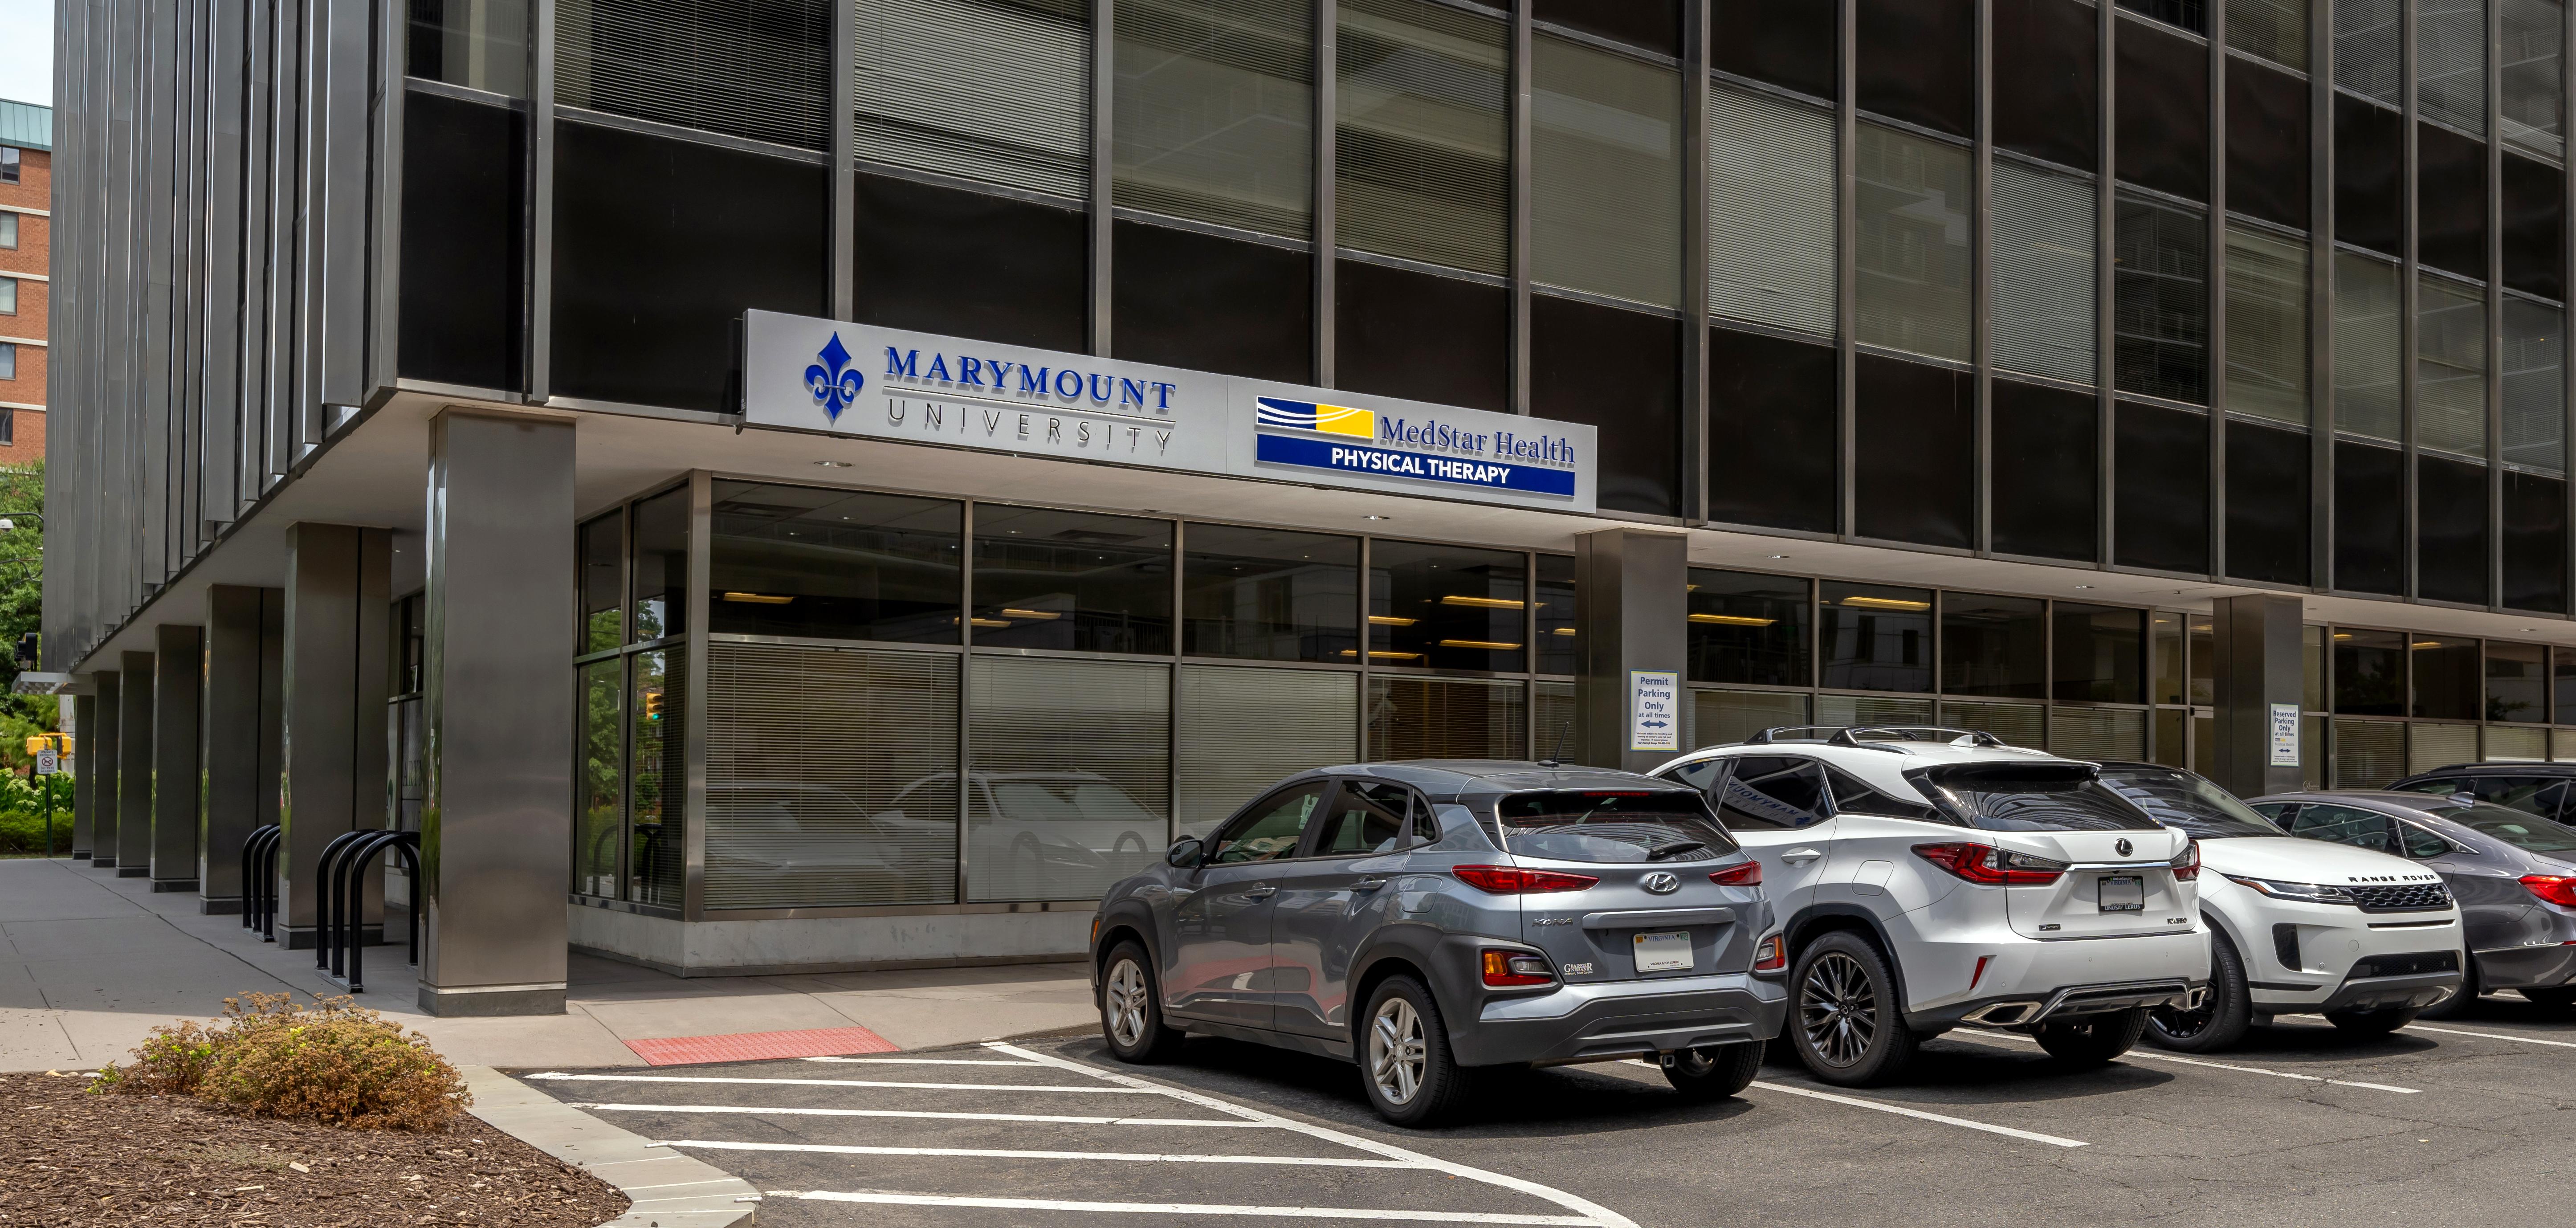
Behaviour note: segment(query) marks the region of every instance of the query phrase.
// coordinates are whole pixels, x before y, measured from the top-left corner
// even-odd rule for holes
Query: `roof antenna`
[[[1562,767],[1562,757],[1566,738],[1570,730],[1570,721],[1561,722],[1559,738],[1554,751],[1547,757],[1534,761],[1539,766],[1552,769]]]

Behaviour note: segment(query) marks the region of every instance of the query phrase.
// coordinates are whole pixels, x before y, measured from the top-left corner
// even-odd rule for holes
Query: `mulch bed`
[[[467,1116],[443,1133],[364,1131],[228,1114],[180,1097],[88,1094],[88,1075],[0,1074],[0,1225],[219,1225],[249,1228],[409,1228],[420,1225],[506,1225],[512,1228],[593,1228],[625,1212],[629,1200],[613,1186]]]

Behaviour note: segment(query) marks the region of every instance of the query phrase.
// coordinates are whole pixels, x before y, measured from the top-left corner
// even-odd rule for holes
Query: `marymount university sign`
[[[743,410],[749,425],[943,445],[1224,476],[1251,477],[1586,513],[1596,508],[1595,428],[1582,425],[760,311],[747,312]]]

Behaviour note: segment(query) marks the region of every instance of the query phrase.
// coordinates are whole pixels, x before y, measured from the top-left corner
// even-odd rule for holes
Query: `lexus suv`
[[[2062,1060],[2106,1063],[2136,1043],[2152,1009],[2195,1007],[2209,977],[2209,944],[2198,917],[2196,846],[2099,782],[2095,765],[2005,746],[1989,735],[1951,728],[1817,728],[1766,729],[1746,743],[1694,751],[1659,768],[1656,775],[1700,789],[1761,871],[1780,921],[1791,1001],[1785,1034],[1807,1067],[1826,1082],[1856,1086],[1890,1079],[1909,1062],[1920,1042],[1962,1024],[2024,1032]]]
[[[1104,1037],[1114,1057],[1140,1063],[1168,1056],[1188,1033],[1227,1037],[1356,1062],[1373,1108],[1394,1125],[1426,1125],[1455,1107],[1475,1068],[1650,1059],[1685,1097],[1731,1097],[1751,1082],[1785,1009],[1776,923],[1761,886],[1763,871],[1713,819],[1700,792],[1632,773],[1505,761],[1417,761],[1327,768],[1290,777],[1201,838],[1177,840],[1159,863],[1112,886],[1094,918],[1093,968]]]
[[[2459,908],[2435,871],[2373,848],[2296,838],[2213,782],[2187,771],[2148,763],[2103,762],[2099,778],[2156,819],[2196,839],[2204,869],[2199,898],[2213,953],[2209,992],[2198,1009],[2161,1008],[2150,1016],[2147,1041],[2183,1052],[2207,1052],[2233,1045],[2253,1025],[2285,1012],[2315,1012],[2347,1032],[2376,1033],[2393,1030],[2456,993],[2462,981],[2463,939]]]

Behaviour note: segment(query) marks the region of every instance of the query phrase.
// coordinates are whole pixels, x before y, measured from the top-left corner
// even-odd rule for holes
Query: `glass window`
[[[1571,556],[1539,555],[1536,560],[1536,602],[1537,662],[1534,670],[1539,673],[1569,675],[1580,671],[1575,559]]]
[[[1998,553],[2092,562],[2099,554],[2099,411],[2095,394],[1999,378],[1991,383],[1989,511],[1992,548]]]
[[[1336,388],[1497,412],[1510,412],[1511,291],[1505,286],[1344,257],[1338,260],[1335,280]]]
[[[1185,531],[1183,574],[1184,654],[1296,661],[1353,661],[1358,649],[1358,541],[1352,538],[1220,525],[1190,524]]]
[[[2197,574],[2209,570],[2211,461],[2209,416],[2194,410],[2125,401],[2116,404],[2113,423],[2113,561],[2117,564]]]
[[[2404,240],[2401,224],[2406,187],[2401,171],[2404,124],[2396,111],[2340,92],[2334,97],[2334,228],[2336,239],[2390,254],[2401,250]]]
[[[2404,704],[2406,636],[2401,633],[2338,627],[2333,633],[2335,712],[2348,715],[2404,715]]]
[[[2560,724],[2576,723],[2576,648],[2556,647],[2551,649],[2551,692],[2553,721]],[[2553,759],[2564,759],[2576,756],[2553,754]]]
[[[2085,0],[1992,0],[1992,63],[2011,66],[2010,71],[1993,73],[1992,126],[1998,147],[2088,171],[2098,164],[2098,6]]]
[[[1971,155],[1964,148],[1865,123],[1858,128],[1857,275],[1858,337],[1863,343],[1959,361],[1969,359],[1970,240],[1967,213]]]
[[[2473,721],[2482,715],[2480,645],[2475,639],[2417,634],[2410,635],[2407,655],[2412,667],[2412,716]]]
[[[1529,709],[1526,686],[1519,682],[1374,675],[1368,681],[1366,758],[1377,761],[1432,758],[1520,759],[1527,758]],[[1550,746],[1557,741],[1556,731],[1550,731]]]
[[[1971,762],[1908,768],[1904,773],[1938,808],[1976,828],[1997,831],[2098,831],[2157,830],[2159,824],[2096,778],[2090,764]]]
[[[1208,863],[1229,864],[1282,859],[1293,856],[1306,827],[1311,823],[1330,782],[1318,782],[1297,786],[1261,801],[1212,839]]]
[[[2303,426],[2309,422],[2309,251],[2306,242],[2232,224],[2227,229],[2227,336],[2226,407],[2232,412]]]
[[[1682,366],[1685,326],[1671,315],[1622,308],[1541,293],[1530,302],[1530,413],[1542,418],[1597,426],[1598,497],[1601,510],[1676,517],[1680,513]]]
[[[685,485],[633,504],[633,563],[630,570],[634,587],[632,642],[643,642],[684,633],[687,604],[689,488]]]
[[[2500,236],[2502,276],[2505,287],[2555,301],[2565,296],[2566,282],[2562,256],[2565,251],[2566,189],[2565,174],[2559,166],[2509,151],[2499,158]],[[2483,267],[2472,271],[2472,276],[2483,276]]]
[[[1589,863],[1702,862],[1733,854],[1738,844],[1711,819],[1702,797],[1692,792],[1578,791],[1509,794],[1496,805],[1497,831],[1503,848],[1514,856]]]
[[[2576,853],[2576,833],[2558,823],[2538,821],[2518,811],[2486,805],[2475,805],[2453,809],[2438,809],[2433,813],[2526,851],[2555,855],[2562,861],[2568,853]]]
[[[2430,276],[2419,277],[2417,321],[2417,441],[2420,446],[2482,457],[2486,450],[2486,302],[2481,290]]]
[[[16,379],[16,354],[17,348],[14,344],[0,343],[0,380],[12,380]]]
[[[2145,702],[2143,680],[2145,611],[2059,602],[2053,607],[2053,698],[2064,701]]]
[[[0,183],[20,183],[21,163],[21,150],[14,147],[0,146]]]
[[[626,768],[623,741],[626,715],[623,704],[624,660],[613,658],[590,663],[579,670],[581,703],[579,743],[580,766],[576,786],[579,793],[573,861],[575,880],[571,890],[580,895],[617,898],[619,836],[622,829],[622,794]]]
[[[1515,672],[1525,669],[1525,612],[1529,596],[1526,557],[1517,553],[1378,539],[1371,544],[1369,610],[1371,659],[1379,664]]]
[[[2550,474],[2563,474],[2566,470],[2564,379],[2565,313],[2562,308],[2509,294],[2502,299],[2502,403],[2503,457],[2508,463]]]
[[[1308,252],[1120,217],[1113,224],[1112,314],[1116,320],[1115,353],[1121,358],[1287,383],[1303,383],[1313,377],[1314,259]]]
[[[1751,573],[1695,569],[1689,571],[1687,646],[1688,676],[1691,681],[1792,686],[1811,686],[1810,639],[1810,586],[1807,580]]]
[[[2152,701],[2161,704],[2182,704],[2188,702],[2185,651],[2184,614],[2158,611],[2150,615],[2150,635],[2153,659],[2153,678]]]
[[[1819,632],[1822,661],[1821,686],[1834,689],[1918,692],[1933,690],[1933,639],[1932,594],[1930,590],[1830,582],[1821,583]]]
[[[2119,7],[2195,32],[2204,32],[2206,16],[2203,0],[2119,0]]]
[[[1336,241],[1343,247],[1501,276],[1508,273],[1508,24],[1499,19],[1421,0],[1341,0],[1337,12]]]
[[[2435,125],[2418,123],[2416,150],[2416,256],[2421,263],[2467,279],[2486,279],[2489,224],[2488,144]]]
[[[1854,362],[1853,514],[1855,535],[1964,549],[1973,545],[1976,444],[1975,381],[1966,371],[1864,352]]]
[[[1810,697],[1802,693],[1695,689],[1691,691],[1690,745],[1694,748],[1737,743],[1764,729],[1807,725],[1810,720]]]
[[[1992,347],[1997,368],[2082,383],[2095,380],[2097,213],[2093,180],[2035,169],[2001,158],[1993,165],[1992,304]]]
[[[2404,0],[2340,0],[2332,6],[2335,24],[2334,84],[2393,107],[2400,105],[2402,90],[2401,44]]]
[[[2328,628],[2308,624],[2302,627],[2303,710],[2313,712],[2326,711],[2325,684]]]
[[[2310,119],[2312,107],[2309,81],[2241,59],[2230,61],[2227,72],[2226,154],[2229,178],[2227,208],[2302,232],[2310,227]]]
[[[2416,0],[2416,106],[2423,117],[2481,136],[2485,135],[2487,24],[2487,0]]]
[[[527,97],[529,15],[523,0],[409,0],[405,75],[521,98]]]
[[[1826,4],[1726,4],[1711,6],[1711,64],[1716,69],[1826,99],[1835,98],[1838,75],[1837,6]]]
[[[829,148],[832,11],[824,0],[791,0],[753,5],[674,5],[651,0],[565,0],[556,7],[556,103],[814,150]]]
[[[786,485],[717,481],[711,516],[710,631],[725,633],[943,643],[956,643],[961,570],[962,506],[950,501]]]
[[[2401,335],[2402,308],[2399,270],[2395,265],[2341,250],[2335,256],[2334,366],[2336,430],[2391,442],[2399,441],[2402,418],[2400,391],[2403,354]]]
[[[2402,596],[2406,526],[2403,502],[2388,495],[2405,488],[2404,453],[2392,448],[2339,439],[2334,443],[2334,586],[2340,589]]]
[[[18,295],[19,279],[0,276],[0,314],[16,314],[18,310]]]
[[[2248,807],[2230,793],[2204,778],[2168,769],[2131,768],[2105,769],[2099,774],[2102,782],[2162,822],[2198,839],[2277,836],[2283,833],[2275,823]]]
[[[1344,781],[1314,845],[1315,856],[1348,856],[1390,852],[1410,842],[1411,817],[1418,804],[1413,794],[1401,785]]]
[[[2352,845],[2394,855],[2398,851],[2393,821],[2383,815],[2351,807],[2311,803],[2301,806],[2290,820],[2288,829],[2293,836]]]
[[[2504,586],[2500,601],[2509,608],[2557,613],[2566,612],[2566,554],[2567,498],[2564,478],[2507,469],[2502,475],[2501,561]]]
[[[2484,606],[2489,603],[2491,474],[2484,464],[2419,453],[2416,467],[2417,595],[2423,598]]]
[[[1855,11],[1857,104],[1862,110],[1964,137],[1973,133],[1977,14],[1974,0],[1858,0]]]
[[[628,820],[629,846],[626,857],[627,901],[672,907],[680,907],[686,856],[685,819],[686,740],[683,735],[681,675],[671,668],[673,653],[665,649],[627,655],[631,670]]]
[[[1804,758],[1748,756],[1726,761],[1731,768],[1718,788],[1717,806],[1722,822],[1730,828],[1795,829],[1821,822],[1828,808],[1826,786],[1819,765]]]
[[[2547,721],[2546,698],[2546,647],[2539,645],[2488,641],[2485,651],[2485,681],[2484,720],[2543,724]]]
[[[1559,38],[1534,38],[1531,221],[1532,275],[1543,284],[1669,308],[1679,306],[1681,261],[1680,82],[1675,71]]]
[[[0,249],[15,249],[19,247],[19,215],[13,212],[0,212]]]
[[[1709,212],[1712,229],[1726,240],[1710,244],[1709,307],[1712,314],[1828,336],[1834,331],[1837,273],[1835,137],[1832,112],[1721,84],[1710,85]]]
[[[2148,713],[2136,710],[2061,705],[2048,709],[2047,744],[2052,753],[2069,758],[2097,761],[2110,759],[2136,761],[2147,758]]]
[[[582,626],[578,653],[584,654],[616,648],[623,643],[624,575],[623,515],[613,511],[583,524],[579,534],[581,576],[580,591]]]
[[[2502,133],[2509,142],[2554,158],[2564,155],[2562,57],[2565,18],[2563,0],[2499,0],[2501,36],[2498,65],[2502,97],[2501,115]]]
[[[1315,22],[1310,5],[1298,0],[1114,0],[1115,62],[1113,133],[1113,200],[1119,206],[1299,239],[1311,232],[1314,109],[1312,79]]]
[[[2124,193],[2116,203],[2115,300],[2115,385],[2119,390],[2205,404],[2208,397],[2208,262],[2206,218],[2199,212]]]
[[[973,642],[985,645],[1159,654],[1171,652],[1172,523],[1168,521],[989,504],[976,507]]]
[[[2038,599],[1944,593],[1941,598],[1942,691],[1950,694],[2032,698],[2045,697],[2048,660],[2046,603]]]
[[[1190,665],[1182,667],[1179,718],[1174,733],[1179,783],[1178,834],[1203,835],[1242,805],[1285,776],[1319,767],[1349,762],[1358,757],[1359,676],[1354,672]]]
[[[1839,522],[1840,357],[1835,348],[1729,328],[1711,328],[1709,335],[1710,396],[1707,453],[1710,519],[1721,522],[1821,532],[1834,532]]]
[[[1169,842],[1172,679],[1167,665],[1063,658],[978,656],[970,667],[967,873],[969,900],[1097,899],[1111,884],[1149,863]]]
[[[1533,19],[1670,56],[1680,56],[1680,4],[1675,0],[1619,0],[1613,4],[1597,0],[1533,0]]]
[[[1090,138],[1089,77],[1092,38],[1089,4],[1070,0],[883,0],[855,6],[855,152],[859,159],[1068,198],[1082,198],[1088,192]]]
[[[2231,47],[2294,69],[2306,70],[2309,12],[2308,0],[2227,0],[2227,43]]]
[[[2134,20],[2121,25],[2116,36],[2115,125],[2114,163],[2118,179],[2193,201],[2209,201],[2210,148],[2209,53],[2205,44]]]
[[[2305,432],[2239,422],[2229,425],[2225,456],[2227,571],[2233,577],[2302,586],[2311,582],[2309,559],[2313,439]]]

